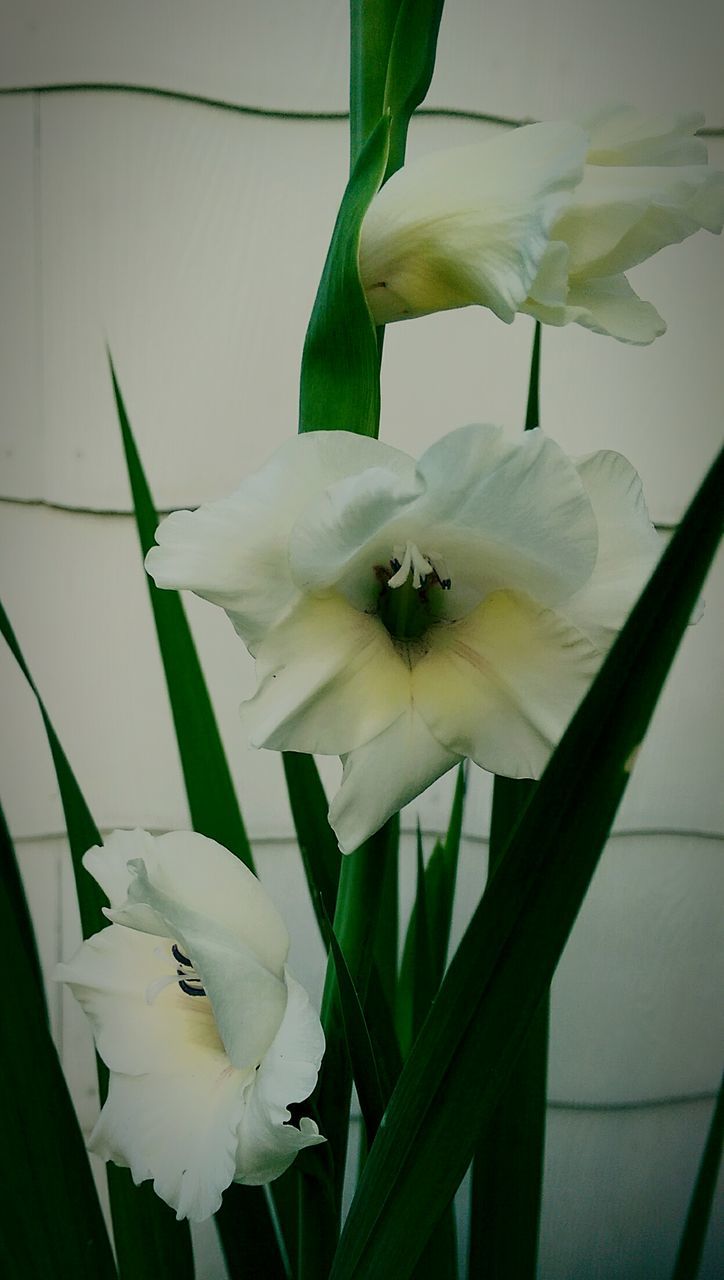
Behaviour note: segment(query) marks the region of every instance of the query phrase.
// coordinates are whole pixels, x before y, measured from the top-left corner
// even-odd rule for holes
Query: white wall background
[[[0,510],[3,600],[99,826],[183,827],[188,818],[133,524],[104,350],[110,344],[157,505],[165,509],[220,496],[294,430],[300,349],[346,168],[346,124],[249,116],[126,94],[62,93],[0,97]],[[554,988],[542,1280],[635,1280],[668,1276],[718,1082],[723,1036],[717,992],[722,970],[721,902],[721,631],[724,579],[720,568],[708,583],[706,614],[685,638],[591,893],[567,949]],[[344,110],[347,91],[347,14],[345,3],[194,0],[0,0],[0,87],[114,81],[154,85],[275,110]],[[653,108],[702,106],[712,125],[724,124],[724,25],[714,0],[675,6],[671,1],[447,0],[429,105],[552,119],[616,98]],[[676,523],[720,442],[724,379],[721,343],[724,260],[721,243],[703,234],[632,272],[633,283],[669,320],[669,332],[650,349],[630,349],[575,328],[543,333],[543,425],[568,450],[617,447],[639,467],[655,521]],[[523,317],[508,329],[483,311],[466,311],[392,327],[385,343],[383,438],[415,453],[450,428],[470,420],[522,422],[532,328]],[[296,973],[318,995],[323,963],[295,852],[278,758],[245,748],[235,709],[253,685],[252,666],[220,613],[190,598],[188,608],[264,879],[290,922]],[[77,946],[78,934],[57,789],[36,708],[11,658],[1,651],[3,742],[0,791],[18,845],[47,972]],[[97,1108],[88,1036],[74,1002],[53,988],[53,1024],[85,1127]],[[468,811],[458,921],[461,929],[484,874],[489,782],[478,772]],[[419,118],[412,127],[410,153],[488,136],[493,126],[464,120]],[[444,779],[412,808],[428,830],[443,828],[451,788]],[[211,1231],[200,1232],[200,1280],[224,1275]],[[721,1275],[724,1225],[710,1232],[703,1277]],[[716,140],[710,154],[724,166],[724,142]]]

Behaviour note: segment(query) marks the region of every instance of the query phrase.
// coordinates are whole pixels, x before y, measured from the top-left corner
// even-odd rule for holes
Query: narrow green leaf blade
[[[414,1039],[426,1017],[435,992],[426,889],[426,878],[420,826],[418,819],[416,835],[416,874],[415,919],[413,955],[412,1013],[412,1031]]]
[[[105,897],[93,878],[82,867],[81,859],[87,849],[102,842],[101,837],[49,717],[40,694],[23,656],[6,612],[0,603],[0,630],[35,696],[46,731],[56,773],[67,828],[79,906],[83,936],[87,937],[108,924],[101,909],[107,904]]]
[[[385,95],[390,49],[402,0],[350,0],[350,149],[352,169],[367,139],[384,113]]]
[[[503,1278],[512,1274],[522,1280],[535,1280],[543,1184],[549,1021],[549,1001],[546,996],[536,1014],[522,1050],[510,1074],[490,1123],[486,1126],[476,1152],[472,1172],[468,1275],[474,1277]],[[494,873],[536,785],[532,781],[495,777],[489,848],[488,879]],[[535,320],[524,430],[540,426],[539,384],[540,380],[541,323]]]
[[[23,943],[25,955],[29,971],[33,974],[42,1004],[47,1013],[45,991],[35,933],[18,862],[13,843],[6,821],[4,811],[0,805],[0,880],[3,884],[10,908],[15,919],[19,936]]]
[[[6,968],[12,975],[12,1001],[0,1019],[0,1088],[9,1105],[4,1108],[3,1137],[0,1154],[3,1194],[3,1229],[0,1233],[0,1267],[7,1280],[25,1280],[29,1277],[82,1276],[92,1280],[115,1280],[116,1270],[83,1139],[50,1033],[33,953],[28,944],[14,889],[3,876],[0,880],[0,931]],[[15,859],[3,816],[0,827],[2,865],[10,865]]]
[[[468,1276],[501,1280],[512,1274],[520,1280],[536,1275],[540,1209],[542,1193],[546,1105],[549,999],[545,996],[535,1016],[522,1049],[508,1077],[491,1120],[485,1128],[476,1151],[472,1168]],[[488,872],[489,879],[497,869],[512,834],[528,804],[536,783],[496,776],[493,795]]]
[[[346,1039],[354,1082],[357,1089],[368,1145],[372,1142],[381,1122],[384,1107],[384,1103],[379,1073],[371,1040],[361,1002],[342,950],[329,920],[325,913],[326,933],[335,967]]]
[[[158,589],[150,577],[145,574],[157,632],[193,827],[198,832],[220,842],[254,870],[252,855],[202,670],[180,596],[176,591]],[[158,519],[136,446],[112,360],[109,353],[110,371],[130,483],[141,550],[144,557],[153,545]]]
[[[382,1266],[401,1280],[410,1274],[441,1211],[459,1185],[484,1125],[488,1122],[548,986],[596,866],[662,686],[694,606],[721,534],[724,451],[713,465],[550,762],[453,959],[434,1006],[406,1064],[365,1167],[335,1261],[332,1280],[373,1280]]]
[[[454,795],[445,841],[437,841],[425,870],[425,898],[430,952],[433,978],[430,998],[435,994],[443,976],[449,943],[461,837],[466,783],[465,766],[461,765],[458,770]],[[403,1049],[406,1055],[412,1045],[415,998],[415,964],[418,906],[416,901],[413,905],[404,945],[396,1000],[396,1020]]]
[[[434,69],[438,34],[445,0],[401,0],[391,44],[385,90],[385,107],[391,114],[392,125],[390,145],[390,157],[386,178],[401,167],[404,161],[407,132],[411,116],[427,94]]]
[[[375,128],[356,162],[341,203],[306,336],[302,358],[299,431],[341,429],[373,437],[378,435],[380,406],[379,379],[379,356],[376,330],[369,312],[358,274],[358,251],[361,226],[366,211],[382,180],[387,162],[389,138],[389,119],[383,118]]]
[[[466,767],[462,763],[458,768],[455,788],[447,832],[444,842],[437,842],[426,869],[426,893],[433,968],[437,987],[442,979],[448,951],[462,831],[466,786]]]
[[[673,1273],[672,1280],[696,1280],[700,1268],[724,1144],[724,1075],[721,1083],[697,1177],[689,1207]]]
[[[334,919],[342,856],[327,819],[328,803],[314,758],[300,753],[284,752],[282,756],[286,782],[298,844],[312,901],[322,937],[326,939],[325,926],[325,912],[329,919]]]

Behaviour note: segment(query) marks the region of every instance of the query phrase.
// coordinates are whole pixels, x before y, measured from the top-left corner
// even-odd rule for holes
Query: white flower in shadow
[[[105,913],[114,923],[84,942],[74,959],[57,967],[55,978],[68,983],[91,1021],[99,1054],[110,1069],[109,1092],[88,1145],[97,1155],[129,1168],[136,1183],[152,1178],[157,1194],[177,1211],[177,1218],[204,1219],[219,1209],[223,1190],[232,1182],[263,1184],[281,1175],[301,1148],[324,1141],[308,1116],[292,1125],[288,1105],[306,1099],[314,1088],[324,1048],[321,1026],[305,992],[284,968],[289,942],[285,925],[259,881],[235,856],[213,841],[192,832],[175,832],[156,838],[143,831],[115,831],[104,846],[90,849],[82,860],[111,902]]]
[[[391,177],[372,202],[361,230],[359,270],[373,319],[379,324],[475,304],[486,306],[508,324],[521,311],[553,326],[573,322],[630,343],[647,344],[667,328],[654,306],[636,296],[624,273],[670,244],[677,243],[702,228],[718,234],[724,221],[724,174],[708,169],[706,143],[692,135],[704,122],[697,112],[670,117],[648,117],[627,106],[602,109],[581,124],[547,123],[523,127],[482,143],[439,151],[409,163]]]
[[[288,441],[228,499],[171,515],[160,526],[145,565],[159,587],[190,589],[224,609],[257,662],[258,690],[241,712],[254,746],[343,756],[343,783],[331,804],[330,819],[344,851],[354,849],[396,811],[466,755],[488,770],[514,777],[537,777],[631,608],[660,551],[660,541],[648,518],[637,474],[622,456],[604,451],[574,462],[538,429],[508,441],[497,427],[471,426],[449,433],[416,461],[381,442],[342,432],[309,433]]]

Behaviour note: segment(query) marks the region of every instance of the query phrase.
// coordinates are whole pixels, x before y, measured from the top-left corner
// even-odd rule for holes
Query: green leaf
[[[372,1142],[381,1122],[384,1106],[383,1096],[377,1064],[361,1002],[344,956],[329,919],[325,914],[326,933],[334,963],[339,992],[346,1039],[354,1082],[357,1090],[368,1144]]]
[[[540,321],[535,321],[530,374],[524,429],[529,430],[539,427],[541,422],[540,405],[540,369],[541,337],[542,327]]]
[[[325,916],[334,919],[342,856],[327,819],[328,804],[314,756],[283,751],[282,756],[286,782],[298,843],[313,906],[322,937],[326,939]]]
[[[107,925],[102,909],[108,902],[95,880],[83,869],[81,860],[85,851],[92,846],[102,844],[101,836],[93,819],[47,712],[41,696],[25,661],[6,612],[0,603],[0,630],[36,698],[46,731],[56,773],[67,828],[78,899],[83,936],[87,937]]]
[[[454,795],[447,832],[444,842],[437,842],[426,869],[426,891],[431,949],[436,988],[442,979],[448,951],[460,848],[466,786],[466,767],[462,763],[458,768]]]
[[[229,1280],[288,1280],[290,1272],[282,1253],[283,1243],[276,1234],[271,1216],[265,1186],[243,1186],[233,1182],[224,1193],[221,1208],[217,1211],[216,1220],[223,1245]]]
[[[505,1084],[494,1113],[479,1142],[473,1164],[471,1188],[468,1276],[478,1278],[488,1277],[500,1280],[512,1275],[518,1280],[535,1277],[536,1271],[543,1176],[548,1046],[549,999],[546,995],[534,1017],[522,1049]],[[496,777],[494,785],[488,875],[492,877],[537,784],[530,781]]]
[[[118,1261],[120,1280],[194,1280],[195,1269],[188,1221],[177,1221],[174,1211],[157,1196],[150,1181],[146,1181],[138,1186],[134,1184],[129,1170],[110,1163],[106,1165],[114,1236]]]
[[[155,1196],[150,1186],[135,1188],[129,1170],[107,1165],[108,1183],[120,1280],[192,1280],[194,1272],[188,1223],[177,1223],[173,1212]],[[83,937],[88,937],[108,924],[101,910],[108,902],[95,881],[82,867],[82,856],[88,848],[102,843],[101,837],[22,654],[6,613],[0,604],[0,629],[36,698],[45,727],[56,772],[66,824],[80,912]],[[108,1074],[105,1065],[96,1058],[101,1102],[106,1098]]]
[[[414,1040],[426,1017],[436,989],[434,977],[426,889],[426,878],[420,826],[418,819],[416,835],[416,867],[415,926],[413,934],[412,1034]]]
[[[40,998],[47,1015],[45,990],[35,934],[15,851],[2,807],[0,805],[0,878],[17,926],[18,933],[23,942],[25,957],[29,970],[34,976]]]
[[[552,758],[512,838],[448,970],[439,995],[406,1064],[365,1167],[346,1225],[332,1272],[334,1280],[371,1280],[385,1271],[401,1280],[410,1274],[438,1218],[463,1177],[478,1138],[489,1120],[548,986],[595,869],[661,689],[695,604],[721,534],[724,451],[708,474]]]
[[[430,1000],[436,992],[442,979],[448,950],[461,837],[466,782],[465,765],[459,766],[447,834],[444,842],[437,841],[425,870],[425,898],[431,967]],[[416,1002],[415,960],[417,941],[418,898],[413,906],[404,945],[396,1003],[396,1019],[404,1054],[408,1053],[419,1024],[414,1024],[413,1012]]]
[[[386,178],[403,165],[408,127],[412,114],[427,94],[434,69],[438,33],[445,0],[401,0],[391,44],[385,89],[384,108],[390,112],[392,123],[389,161]]]
[[[0,1233],[0,1268],[6,1280],[40,1280],[53,1276],[81,1276],[90,1280],[112,1280],[117,1273],[81,1132],[48,1028],[44,998],[39,986],[36,960],[25,931],[27,907],[18,915],[17,887],[0,878],[0,925],[4,964],[12,979],[12,1003],[0,1020],[0,1088],[5,1101],[0,1162],[3,1192],[3,1229]],[[4,867],[15,863],[4,818],[0,816],[1,859]]]
[[[387,162],[390,121],[385,118],[378,123],[359,156],[342,199],[305,340],[302,362],[300,393],[300,431],[341,429],[373,437],[378,435],[380,406],[378,345],[376,330],[370,315],[358,274],[358,250],[361,226],[366,211],[382,180]]]
[[[549,999],[545,997],[532,1023],[526,1041],[505,1085],[494,1114],[481,1139],[473,1163],[471,1187],[471,1217],[468,1268],[469,1277],[503,1278],[513,1274],[520,1280],[535,1280],[543,1183],[549,1023]],[[495,777],[489,849],[488,879],[493,875],[536,785],[532,781]],[[524,430],[530,430],[540,425],[539,393],[541,337],[541,322],[535,321]]]
[[[350,62],[350,148],[352,169],[367,139],[384,113],[385,95],[390,49],[402,0],[350,0],[351,51]]]
[[[388,847],[389,851],[382,868],[382,882],[374,937],[372,974],[376,974],[375,982],[379,981],[379,994],[383,997],[386,1011],[390,1013],[394,1007],[397,982],[399,936],[399,821],[397,817],[397,834],[391,837]],[[370,1012],[374,1022],[378,1021],[373,1007]]]
[[[150,577],[145,575],[158,637],[193,828],[198,832],[221,843],[254,870],[253,860],[211,702],[179,592],[158,589]],[[109,353],[110,369],[142,553],[144,557],[153,545],[158,519],[136,446],[113,364]]]
[[[724,1144],[724,1075],[720,1086],[696,1182],[690,1203],[673,1273],[672,1280],[696,1280],[700,1267]]]

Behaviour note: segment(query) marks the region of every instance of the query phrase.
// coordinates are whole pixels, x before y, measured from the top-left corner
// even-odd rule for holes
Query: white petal
[[[155,838],[146,832],[118,830],[109,835],[104,846],[90,850],[84,855],[83,864],[99,882],[115,907],[124,906],[133,876],[128,863],[141,858],[152,885],[180,908],[187,908],[212,920],[214,925],[226,930],[257,955],[262,964],[281,976],[289,945],[288,934],[284,922],[263,886],[243,862],[214,840],[194,832],[177,830]]]
[[[219,502],[205,504],[194,512],[175,512],[159,525],[156,536],[158,544],[146,557],[146,569],[161,588],[187,588],[225,609],[237,630],[252,651],[266,631],[294,605],[299,593],[288,572],[288,543],[291,527],[307,505],[314,504],[328,485],[375,464],[381,448],[378,442],[342,430],[307,433],[288,440],[259,471],[247,478],[233,495]]]
[[[491,591],[501,588],[524,589],[546,604],[568,596],[589,577],[596,557],[597,529],[590,502],[573,463],[554,442],[535,429],[508,441],[499,427],[471,426],[451,432],[433,445],[420,459],[419,470],[426,482],[426,492],[413,509],[417,531],[407,535],[418,539],[427,530],[427,541],[418,541],[419,548],[434,561],[436,552],[443,556],[453,584],[449,595],[451,616],[461,617]]]
[[[177,1212],[177,1217],[198,1221],[207,1218],[219,1208],[223,1191],[234,1177],[238,1127],[244,1107],[244,1091],[250,1076],[233,1069],[221,1052],[190,1073],[134,1076],[111,1073],[108,1097],[89,1143],[90,1149],[102,1157],[129,1168],[136,1184],[152,1177],[156,1193]]]
[[[325,1141],[315,1123],[307,1117],[301,1119],[299,1128],[289,1123],[288,1104],[304,1101],[314,1090],[324,1049],[324,1038],[319,1020],[303,988],[287,973],[288,998],[285,1016],[275,1039],[259,1068],[246,1097],[246,1105],[240,1122],[235,1181],[253,1185],[269,1182],[284,1172],[301,1148]]]
[[[56,967],[55,978],[68,984],[89,1018],[100,1055],[111,1070],[134,1075],[157,1071],[198,1070],[201,1060],[210,1053],[216,1056],[223,1051],[209,1001],[201,997],[190,997],[182,992],[176,983],[165,986],[150,1004],[147,998],[148,987],[156,980],[174,973],[176,966],[170,951],[171,941],[113,924],[85,941],[71,962]]]
[[[293,578],[302,591],[318,591],[334,586],[359,609],[367,609],[375,602],[379,593],[379,583],[375,575],[375,564],[388,565],[393,545],[398,539],[397,529],[405,520],[424,486],[413,459],[403,454],[398,454],[393,468],[382,453],[378,465],[330,486],[318,502],[308,508],[294,526],[290,540],[290,565]]]
[[[627,105],[617,105],[600,109],[581,122],[589,136],[589,148],[586,158],[586,164],[620,166],[705,164],[707,160],[707,148],[704,140],[693,136],[704,123],[704,116],[698,112],[688,112],[670,116],[646,115]]]
[[[253,949],[240,938],[239,933],[183,904],[174,894],[152,880],[143,861],[139,860],[130,864],[134,877],[130,885],[128,904],[108,913],[115,922],[148,932],[154,931],[176,940],[184,954],[191,960],[211,1003],[218,1031],[229,1059],[237,1068],[246,1068],[259,1062],[273,1040],[282,1020],[286,1004],[286,990],[283,978],[265,967]]]
[[[306,597],[291,616],[269,633],[256,655],[260,686],[252,699],[242,706],[242,719],[253,745],[334,755],[358,747],[385,728],[409,702],[409,672],[380,621],[355,609],[337,595],[322,598]]]
[[[139,829],[129,830],[118,829],[106,836],[104,845],[91,847],[83,856],[83,866],[97,882],[113,907],[122,905],[126,900],[132,875],[128,868],[129,862],[140,857],[151,861],[155,860],[156,839],[145,831]]]
[[[702,228],[718,234],[724,221],[724,175],[700,165],[684,167],[617,168],[587,166],[573,203],[558,220],[552,232],[552,239],[565,241],[570,251],[570,277],[613,276],[646,259],[667,245],[679,242]]]
[[[381,827],[386,820],[421,793],[430,784],[460,761],[461,755],[442,746],[430,733],[414,706],[410,706],[405,713],[376,738],[345,756],[342,783],[330,806],[329,821],[335,832],[342,852],[350,853]]]
[[[546,324],[559,325],[576,322],[594,332],[611,336],[621,341],[638,345],[647,345],[666,331],[666,324],[652,304],[639,298],[623,274],[607,278],[575,279],[560,305],[547,305],[539,300],[542,290],[538,280],[534,283],[532,296],[521,309]]]
[[[618,453],[602,451],[580,460],[577,465],[590,496],[599,525],[599,555],[591,579],[560,610],[601,649],[609,648],[649,577],[662,551],[663,542],[650,520],[643,495],[640,478],[629,462]]]
[[[551,227],[580,177],[588,139],[583,131],[569,124],[541,124],[521,128],[481,144],[438,152],[404,166],[384,186],[373,201],[363,223],[360,247],[360,273],[374,320],[379,323],[477,303],[491,308],[501,319],[511,323],[518,305],[525,299],[543,253]]]
[[[602,657],[572,624],[526,597],[510,592],[497,592],[463,622],[437,628],[428,654],[413,670],[413,694],[417,710],[436,739],[449,750],[467,755],[489,771],[513,777],[537,777],[599,666]]]

